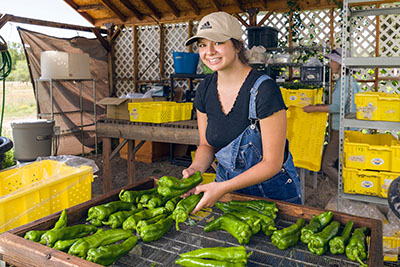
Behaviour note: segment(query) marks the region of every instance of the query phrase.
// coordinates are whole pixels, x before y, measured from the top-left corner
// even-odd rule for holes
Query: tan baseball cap
[[[186,47],[187,46],[195,42],[200,38],[204,38],[216,42],[224,42],[232,38],[235,39],[240,40],[243,33],[240,22],[233,16],[225,12],[215,12],[210,14],[203,17],[199,23],[196,35],[188,39],[185,43]]]

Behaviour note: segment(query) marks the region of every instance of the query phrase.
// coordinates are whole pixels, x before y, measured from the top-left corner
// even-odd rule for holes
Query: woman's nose
[[[213,54],[215,52],[214,47],[212,44],[210,45],[208,45],[206,51],[207,54]]]

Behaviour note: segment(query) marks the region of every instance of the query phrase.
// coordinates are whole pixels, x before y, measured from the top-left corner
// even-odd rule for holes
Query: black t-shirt
[[[218,150],[226,146],[244,131],[250,125],[249,114],[249,109],[250,91],[255,82],[263,73],[252,69],[248,75],[239,92],[233,107],[226,116],[222,110],[218,97],[217,86],[217,73],[210,75],[203,80],[198,87],[194,101],[194,107],[201,112],[207,114],[208,122],[206,133],[206,138],[209,144]],[[259,85],[258,93],[256,97],[256,111],[258,119],[263,119],[282,109],[286,109],[279,87],[272,79],[268,79]]]

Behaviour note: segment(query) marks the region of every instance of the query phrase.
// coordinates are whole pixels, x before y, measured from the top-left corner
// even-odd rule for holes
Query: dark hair
[[[248,58],[246,56],[246,49],[245,49],[243,41],[240,41],[236,39],[231,38],[230,40],[231,40],[236,50],[237,49],[239,51],[238,55],[239,59],[243,64],[248,65]]]

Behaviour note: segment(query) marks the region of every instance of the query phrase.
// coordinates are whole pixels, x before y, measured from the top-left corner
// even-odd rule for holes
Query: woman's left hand
[[[226,192],[225,193],[223,182],[213,182],[206,184],[202,185],[198,185],[195,189],[195,194],[198,194],[202,192],[205,194],[203,196],[195,208],[191,213],[193,214],[200,210],[204,207],[212,207]]]

